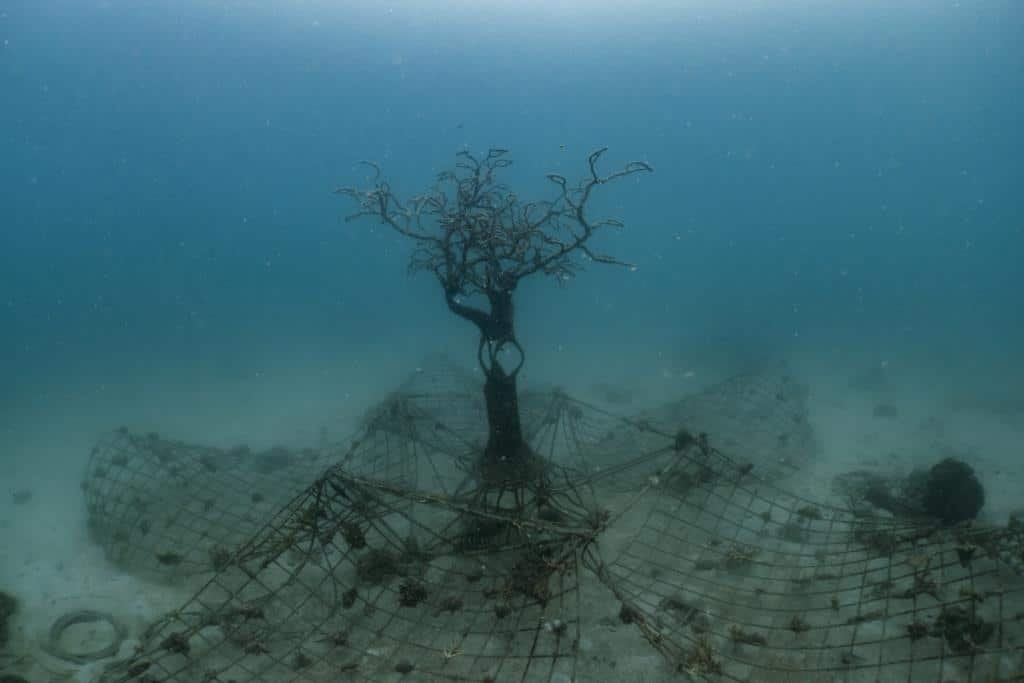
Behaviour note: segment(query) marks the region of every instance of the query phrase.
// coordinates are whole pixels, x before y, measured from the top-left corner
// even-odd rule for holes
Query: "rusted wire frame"
[[[522,516],[522,506],[480,507],[464,494],[449,495],[387,478],[392,468],[375,466],[356,476],[349,467],[370,459],[425,458],[400,446],[410,440],[422,445],[437,432],[417,433],[403,417],[423,395],[409,394],[397,410],[385,409],[366,426],[379,440],[362,434],[343,466],[334,467],[284,506],[190,602],[146,632],[141,651],[122,668],[140,674],[103,680],[140,680],[146,669],[162,681],[191,682],[205,663],[244,669],[250,681],[276,681],[266,666],[288,669],[287,680],[319,681],[291,664],[304,651],[320,666],[337,666],[340,655],[366,661],[366,646],[385,625],[400,656],[411,656],[427,680],[479,680],[483,670],[499,679],[552,681],[556,663],[574,671],[584,664],[569,641],[580,632],[580,568],[586,568],[622,607],[619,618],[677,668],[691,667],[698,653],[721,668],[721,680],[744,681],[773,675],[789,679],[825,675],[858,682],[889,677],[904,680],[1014,680],[1005,663],[1018,649],[1021,615],[1012,601],[1021,595],[1021,583],[1000,586],[1002,568],[983,552],[966,564],[955,548],[965,544],[1013,543],[1020,553],[1019,531],[980,527],[938,529],[896,519],[860,519],[845,509],[801,498],[741,467],[741,462],[702,437],[680,438],[680,433],[638,420],[615,420],[629,444],[638,444],[628,464],[583,477],[562,469],[545,494],[571,515],[555,522]],[[515,589],[516,565],[495,561],[489,550],[453,553],[454,541],[468,517],[512,526],[499,549],[510,554],[544,551],[527,569],[548,588],[511,594],[510,613],[503,622],[488,611],[497,599],[468,590],[464,616],[447,618],[430,609],[398,607],[401,579],[370,588],[351,584],[360,556],[335,533],[347,521],[361,524],[373,547],[403,553],[408,529],[424,539],[423,553],[448,558],[426,586],[432,596],[468,582],[473,559],[487,560],[479,581],[493,588]],[[205,451],[169,441],[121,434],[94,454],[88,496],[91,514],[117,515],[137,524],[132,486],[202,480]],[[553,416],[531,432],[539,440],[557,432],[586,453],[608,432],[605,411],[555,392],[537,409]],[[982,613],[996,632],[987,643],[953,649],[937,618],[954,608],[971,618]],[[209,626],[232,614],[254,614],[265,606],[269,612],[253,653],[242,652],[237,639],[213,640]],[[612,477],[639,471],[637,494],[610,501],[612,515],[592,517],[593,507]],[[623,512],[641,513],[625,547],[597,552],[606,527],[629,522]],[[193,660],[170,651],[184,632],[210,648]],[[758,552],[736,570],[725,566],[732,548],[749,540]],[[861,523],[892,536],[882,552],[857,537]],[[188,509],[181,519],[170,509],[168,535],[197,527],[198,512]],[[348,628],[353,642],[329,647],[318,645],[326,628]],[[317,590],[333,612],[314,620],[302,613]],[[560,638],[540,626],[552,614],[564,617],[567,635]],[[688,487],[672,487],[672,475],[708,471]],[[716,611],[698,634],[693,614],[701,606]],[[218,480],[247,492],[250,483],[234,473]],[[342,607],[346,588],[359,587],[354,609]],[[357,680],[374,681],[375,671],[341,669]],[[803,537],[789,542],[778,534],[795,523]],[[759,646],[736,639],[746,631],[766,638]],[[209,514],[220,524],[232,524],[224,509]],[[671,607],[676,598],[687,601],[694,612]],[[238,588],[239,565],[246,565],[244,591]],[[909,627],[926,628],[926,635],[914,636]],[[172,459],[161,456],[168,447],[176,449]],[[704,560],[712,569],[699,569],[694,560]],[[876,618],[879,627],[869,630],[863,625]]]

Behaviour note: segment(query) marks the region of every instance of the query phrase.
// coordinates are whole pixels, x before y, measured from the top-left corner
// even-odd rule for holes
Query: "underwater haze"
[[[410,195],[426,187],[459,149],[509,148],[523,192],[545,196],[544,174],[583,175],[588,152],[607,145],[615,162],[636,158],[653,164],[656,174],[601,193],[602,210],[626,222],[625,231],[604,237],[599,247],[639,266],[634,273],[592,268],[564,290],[539,282],[520,303],[521,329],[537,355],[596,346],[617,358],[616,344],[661,351],[694,336],[775,349],[843,349],[918,362],[1001,381],[1020,376],[1022,244],[1020,177],[1024,8],[1017,2],[783,3],[438,2],[434,3],[230,2],[135,3],[131,2],[7,2],[0,17],[2,86],[2,354],[6,435],[43,422],[53,435],[78,400],[89,406],[128,399],[128,411],[145,410],[138,399],[176,392],[185,409],[202,392],[306,373],[332,391],[346,379],[329,368],[368,349],[414,353],[470,333],[450,320],[429,277],[405,277],[406,244],[372,225],[340,222],[350,209],[332,190],[366,180],[358,160],[379,161],[394,185]]]
[[[371,219],[344,221],[357,208],[336,189],[371,182],[362,160],[376,161],[398,195],[409,197],[428,188],[460,151],[510,150],[506,181],[521,198],[553,198],[548,173],[585,179],[589,153],[605,146],[605,172],[637,159],[655,170],[596,188],[592,213],[625,223],[595,236],[593,248],[636,266],[591,265],[567,282],[534,277],[517,294],[517,325],[526,354],[525,383],[560,387],[629,412],[689,393],[752,367],[783,361],[809,385],[825,460],[846,464],[903,456],[906,469],[943,454],[906,440],[931,418],[946,420],[945,449],[972,463],[991,493],[985,513],[998,522],[1024,507],[1020,446],[1024,435],[1024,266],[1024,199],[1021,162],[1024,143],[1024,7],[1018,0],[861,2],[718,0],[631,2],[556,0],[242,1],[6,0],[0,10],[0,586],[21,594],[27,635],[46,621],[32,622],[32,605],[98,590],[110,570],[87,534],[79,483],[97,436],[121,425],[218,446],[316,443],[325,428],[340,439],[369,407],[437,351],[474,368],[476,331],[448,311],[438,283],[426,273],[408,273],[411,244]],[[885,384],[885,395],[852,392]]]

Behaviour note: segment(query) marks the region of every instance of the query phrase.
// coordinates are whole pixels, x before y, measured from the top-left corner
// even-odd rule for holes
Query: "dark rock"
[[[969,465],[957,459],[948,458],[928,469],[915,470],[905,477],[888,476],[865,470],[850,472],[837,476],[832,485],[833,492],[854,506],[865,503],[875,508],[888,511],[895,516],[912,518],[931,517],[950,525],[975,518],[983,506],[985,499],[984,489]]]
[[[975,518],[985,504],[984,489],[970,465],[954,458],[948,458],[935,465],[929,470],[924,489],[922,504],[926,513],[948,525],[952,525]]]
[[[27,503],[32,499],[33,495],[32,491],[25,489],[14,492],[12,495],[13,503],[20,505]]]

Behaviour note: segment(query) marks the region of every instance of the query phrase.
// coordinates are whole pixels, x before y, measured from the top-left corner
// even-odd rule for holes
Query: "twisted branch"
[[[497,179],[499,172],[512,164],[505,149],[493,148],[481,159],[466,151],[458,152],[454,168],[440,173],[432,190],[403,202],[396,197],[375,163],[363,162],[373,170],[370,189],[340,188],[337,193],[355,200],[358,210],[346,217],[346,222],[366,217],[375,218],[416,243],[409,264],[410,271],[432,271],[443,289],[449,310],[474,324],[481,332],[481,340],[499,349],[515,342],[511,296],[521,279],[538,273],[566,281],[583,267],[572,255],[578,251],[595,263],[629,266],[625,261],[593,251],[588,242],[599,229],[624,225],[613,219],[591,220],[586,211],[594,188],[620,178],[654,170],[646,162],[634,161],[608,175],[601,175],[597,166],[607,148],[596,149],[587,159],[589,175],[574,186],[562,175],[550,174],[546,177],[559,189],[554,199],[523,202]],[[490,311],[467,304],[464,299],[481,295],[489,301]]]

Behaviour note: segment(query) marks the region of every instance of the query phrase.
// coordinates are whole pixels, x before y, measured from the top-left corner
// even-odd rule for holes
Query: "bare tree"
[[[481,160],[466,151],[457,153],[455,168],[440,173],[434,187],[425,194],[403,201],[396,197],[376,164],[366,162],[374,171],[371,189],[341,188],[337,192],[355,200],[360,209],[346,218],[350,221],[364,217],[375,218],[415,243],[409,271],[431,271],[441,285],[449,310],[474,324],[479,332],[478,361],[485,375],[484,391],[488,421],[488,441],[480,461],[479,474],[484,487],[516,487],[541,476],[541,466],[522,436],[516,379],[526,356],[516,337],[513,297],[520,280],[533,275],[546,275],[564,280],[574,275],[588,261],[604,264],[629,265],[616,258],[593,251],[589,240],[602,228],[622,226],[616,219],[593,220],[586,213],[594,189],[616,179],[653,170],[647,163],[635,161],[604,177],[596,168],[606,148],[601,148],[588,156],[589,175],[575,185],[559,174],[546,175],[558,190],[553,200],[523,201],[498,180],[498,172],[512,164],[505,149],[490,149]]]

